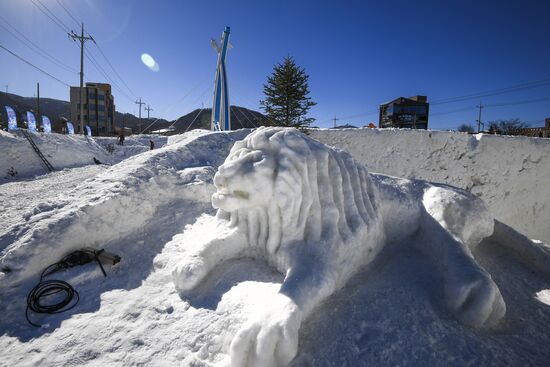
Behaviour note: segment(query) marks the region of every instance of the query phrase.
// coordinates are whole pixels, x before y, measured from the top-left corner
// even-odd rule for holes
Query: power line
[[[511,86],[487,91],[474,93],[455,97],[450,97],[442,99],[431,101],[429,105],[436,105],[460,102],[464,101],[505,94],[550,85],[550,79],[543,79],[519,84]],[[376,111],[341,117],[341,119],[352,119],[366,116],[373,115],[379,111],[378,107]],[[459,112],[471,109],[473,109],[473,107],[466,108],[443,112],[437,113],[430,113],[430,116],[447,114]],[[330,123],[331,120],[327,120],[320,123]],[[484,106],[490,106],[489,104]]]
[[[206,88],[203,91],[191,104],[192,105],[193,105],[203,98],[203,97],[210,88],[210,87],[209,83]],[[173,123],[169,126],[169,128],[173,128],[176,124],[178,121],[178,119],[175,119]],[[201,111],[205,109],[204,105],[201,109]],[[169,111],[164,111],[167,112]],[[196,120],[196,117],[195,118]],[[187,129],[186,130],[187,132]]]
[[[476,107],[471,106],[467,107],[450,111],[431,113],[430,111],[430,116],[434,116],[450,114],[466,111],[472,110]]]
[[[157,121],[161,119],[161,116],[167,113],[186,98],[196,89],[200,86],[205,84],[204,83],[210,78],[208,77],[202,80],[202,81],[191,88],[184,96],[179,99],[172,105],[163,111],[157,119],[156,119],[143,130],[145,131],[151,128]],[[177,121],[177,118],[171,126],[169,127],[173,127]],[[203,94],[208,90],[209,86],[208,86],[203,93]]]
[[[37,8],[58,26],[64,33],[68,33],[70,29],[67,25],[58,18],[39,0],[31,0],[31,1],[35,6]]]
[[[127,89],[133,96],[137,98],[136,94],[130,89],[124,80],[116,70],[106,56],[100,47],[95,41],[94,43],[100,52],[103,57],[106,61],[115,74],[117,76]]]
[[[262,121],[268,126],[273,125],[270,119],[266,116],[260,113],[259,114],[260,118],[257,116],[252,115],[253,120],[257,120],[256,121],[260,120],[260,123],[262,123]],[[250,105],[254,105],[254,103],[249,103],[251,102],[249,98],[245,97],[244,95],[240,95],[239,98],[244,97],[245,101],[246,102]],[[244,111],[249,113],[250,116],[251,114],[246,107],[244,107]],[[234,100],[238,103],[239,103],[236,99]],[[258,127],[255,125],[254,125],[254,126]]]
[[[249,124],[250,124],[256,128],[258,127],[255,123],[248,119],[248,118],[237,106],[233,106],[235,111],[237,111],[241,113],[241,114],[245,119],[245,120],[249,122]],[[238,118],[237,120],[243,129],[244,127]],[[236,117],[236,112],[235,115]]]
[[[56,77],[52,75],[35,65],[16,54],[2,45],[0,45],[0,47],[17,58],[29,65],[35,69],[46,75],[60,83],[68,87],[70,87],[70,85],[64,82]]]
[[[202,107],[200,111],[197,114],[190,124],[186,129],[184,132],[185,133],[189,130],[194,123],[195,121],[204,109],[204,107]]]
[[[520,101],[512,102],[507,102],[495,104],[488,104],[484,106],[488,107],[497,107],[515,105],[526,104],[540,102],[550,100],[550,97],[543,97],[541,98],[533,99]]]
[[[107,73],[92,54],[85,49],[84,53],[86,57],[90,62],[103,77],[112,84],[113,88],[119,91],[121,94],[123,96],[131,102],[134,102],[134,100],[120,88],[120,87]]]
[[[241,128],[245,129],[244,128],[244,126],[240,120],[241,119],[237,119],[236,109],[234,105],[233,107],[234,107],[232,111],[231,109],[231,105],[230,108],[230,113],[232,112],[236,121],[240,124]]]
[[[253,114],[252,115],[252,111],[245,107],[243,107],[243,111],[251,117],[253,124],[255,127],[259,127],[255,124],[254,123],[254,119],[257,123],[258,121],[258,117]],[[260,114],[260,116],[264,116],[262,115]]]
[[[72,34],[69,32],[70,28],[59,18],[44,4],[39,0],[31,0],[36,7],[62,30],[70,35]],[[101,74],[109,81],[110,81],[114,88],[118,90],[121,94],[129,100],[133,102],[133,99],[126,94],[114,81],[113,79],[109,77],[107,72],[101,67],[98,61],[94,58],[92,54],[86,52],[86,56],[88,59]],[[60,6],[65,10],[74,21],[78,24],[78,21],[63,4],[57,1]],[[89,35],[85,38],[93,40],[97,47],[97,44],[93,38]],[[100,51],[108,62],[107,59],[101,50]],[[123,83],[127,86],[123,80]],[[129,91],[133,94],[133,92]]]
[[[101,54],[109,66],[118,78],[130,93],[132,95],[137,99],[138,98],[136,94],[132,91],[124,80],[116,70],[103,51],[97,42],[94,39],[94,44],[98,49]],[[80,23],[78,20],[70,11],[60,0],[56,0],[56,1],[72,19],[76,24],[80,26],[81,21]],[[98,64],[100,63],[95,60]],[[106,73],[104,69],[105,75]]]
[[[550,97],[544,97],[540,98],[518,101],[514,101],[498,103],[490,104],[484,104],[483,107],[502,107],[514,105],[528,104],[533,103],[541,102],[550,100]],[[478,106],[469,106],[467,107],[449,111],[430,113],[430,116],[437,116],[441,115],[450,114],[466,111],[470,111],[480,107]]]
[[[550,85],[550,79],[543,79],[541,80],[535,81],[514,85],[509,87],[501,88],[493,90],[455,97],[451,97],[430,102],[431,105],[435,105],[442,104],[459,102],[473,99],[477,99],[482,97],[486,97],[504,94],[529,89]]]
[[[79,25],[83,22],[79,22],[72,14],[62,3],[61,1],[57,0],[56,1],[65,11],[72,19],[77,25],[77,26],[81,26]]]
[[[43,57],[48,59],[55,64],[60,67],[68,71],[73,73],[77,73],[77,70],[69,66],[53,56],[32,41],[19,31],[4,18],[0,14],[0,19],[18,34],[14,34],[10,29],[6,28],[4,24],[0,23],[0,26],[26,46],[33,51]],[[19,36],[23,37],[22,40]]]

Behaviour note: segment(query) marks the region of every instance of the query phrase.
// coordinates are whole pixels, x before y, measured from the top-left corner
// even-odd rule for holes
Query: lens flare
[[[143,53],[141,56],[141,60],[145,66],[146,66],[151,70],[155,72],[158,72],[160,69],[159,65],[154,59],[152,56],[146,53]]]

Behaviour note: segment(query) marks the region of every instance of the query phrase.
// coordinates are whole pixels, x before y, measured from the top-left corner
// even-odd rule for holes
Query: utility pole
[[[40,91],[39,84],[37,81],[37,114],[40,114]]]
[[[337,124],[336,126],[336,121],[340,120],[334,116],[334,118],[332,119],[334,122],[334,128],[336,128]]]
[[[154,110],[151,108],[150,107],[148,104],[146,108],[144,108],[147,112],[147,118],[149,121],[150,117],[150,111]]]
[[[147,107],[145,109],[147,112],[147,118],[148,122],[147,122],[149,125],[150,121],[150,111],[154,110],[151,108],[150,107],[148,104]],[[140,129],[141,131],[141,126]]]
[[[139,99],[139,102],[137,101],[134,103],[139,105],[139,114],[138,133],[141,133],[141,107],[146,103],[141,101],[141,96]]]
[[[83,80],[84,60],[83,62],[84,54],[84,43],[89,40],[91,40],[95,42],[92,36],[86,37],[84,35],[84,24],[82,23],[81,31],[81,35],[79,37],[72,29],[70,34],[69,32],[68,36],[74,40],[72,41],[79,40],[80,42],[80,87],[79,92],[80,114],[80,133],[84,134],[84,123],[83,125],[84,117],[84,108],[82,99],[83,87]]]
[[[8,84],[5,85],[6,89],[6,94],[8,94]]]
[[[479,108],[478,118],[477,123],[478,121],[478,131],[476,132],[480,133],[481,121],[481,117],[482,109],[485,107],[482,104],[481,100],[480,103],[478,106],[475,107]]]

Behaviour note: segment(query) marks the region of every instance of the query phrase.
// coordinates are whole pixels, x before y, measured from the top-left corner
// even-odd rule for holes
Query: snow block
[[[478,197],[461,189],[415,180],[402,179],[370,173],[347,153],[327,146],[293,129],[261,128],[236,143],[214,177],[215,191],[211,201],[217,209],[216,224],[206,231],[196,224],[198,242],[185,249],[172,273],[176,287],[184,297],[198,286],[207,275],[223,261],[234,258],[249,257],[264,259],[286,276],[279,292],[273,299],[268,310],[254,314],[235,335],[229,347],[231,366],[285,366],[294,358],[298,350],[298,335],[301,324],[319,304],[348,282],[352,275],[369,264],[386,244],[392,242],[417,243],[421,250],[432,258],[436,275],[444,280],[445,302],[449,310],[464,324],[475,327],[493,324],[504,316],[506,308],[499,290],[489,274],[474,260],[470,249],[493,232],[493,219],[486,205]],[[414,237],[420,241],[408,241]]]
[[[550,243],[550,227],[547,222],[550,217],[550,199],[548,195],[548,182],[550,182],[550,139],[491,135],[485,134],[470,135],[465,133],[401,129],[362,129],[313,129],[309,132],[314,139],[348,152],[372,172],[449,184],[466,190],[482,198],[488,205],[495,218],[532,238]]]

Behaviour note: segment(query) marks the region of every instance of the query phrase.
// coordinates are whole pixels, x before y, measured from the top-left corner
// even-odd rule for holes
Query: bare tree
[[[464,123],[459,126],[457,130],[460,132],[464,132],[469,133],[471,134],[474,133],[474,127],[470,124],[468,124]]]
[[[529,125],[518,118],[506,119],[491,121],[489,123],[489,131],[499,134],[506,135],[511,135],[514,130],[528,127]]]

